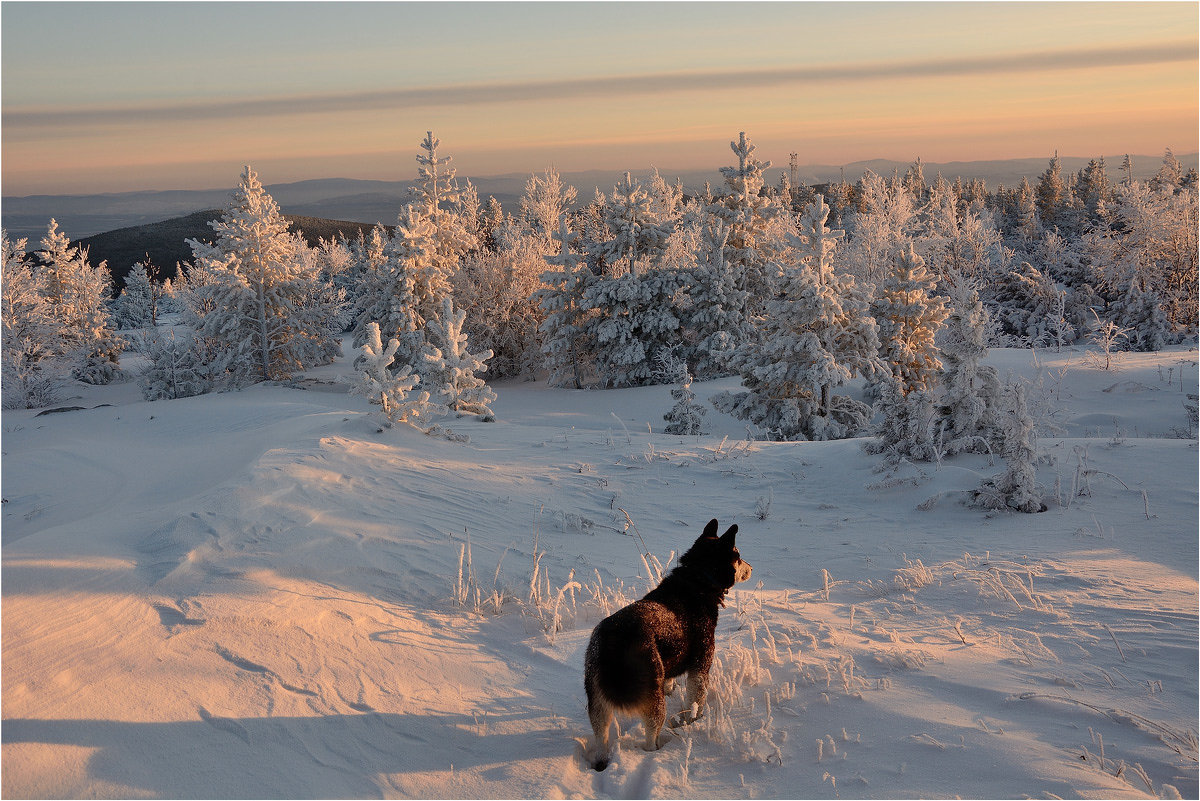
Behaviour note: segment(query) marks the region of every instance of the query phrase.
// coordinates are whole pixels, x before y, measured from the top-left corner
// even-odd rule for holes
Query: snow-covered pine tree
[[[1025,513],[1034,513],[1047,511],[1036,488],[1036,438],[1034,421],[1028,410],[1025,385],[1021,380],[1007,381],[1004,394],[1007,410],[1002,417],[1002,455],[1005,462],[1005,473],[984,482],[974,493],[976,502],[988,508],[1013,510]]]
[[[593,313],[584,320],[584,336],[593,344],[601,383],[609,387],[624,387],[644,385],[654,381],[653,361],[659,348],[672,349],[683,341],[680,322],[675,312],[686,281],[686,274],[678,270],[658,268],[642,262],[628,263],[623,259],[609,266],[617,276],[595,278],[584,291],[581,307]]]
[[[940,347],[944,370],[941,380],[944,389],[939,410],[945,451],[950,454],[966,451],[985,452],[990,450],[990,442],[995,438],[998,424],[997,409],[1000,402],[1000,383],[994,367],[981,363],[988,350],[987,346],[990,318],[973,281],[960,277],[949,284],[950,308],[942,334]]]
[[[1167,344],[1170,334],[1169,324],[1156,292],[1143,290],[1139,277],[1135,276],[1130,282],[1124,294],[1110,307],[1109,314],[1118,326],[1128,331],[1127,340],[1130,349],[1136,351],[1159,351]]]
[[[726,258],[729,227],[717,218],[711,218],[702,230],[702,244],[687,287],[691,303],[683,325],[695,342],[689,355],[699,377],[712,377],[726,372],[725,359],[737,346],[747,341],[752,333],[747,307],[748,292],[738,287],[736,272]]]
[[[204,355],[205,344],[198,340],[193,331],[177,335],[175,329],[169,329],[164,332],[153,332],[144,337],[142,350],[149,363],[140,380],[143,397],[149,401],[189,397],[209,392],[213,387],[212,377]]]
[[[59,332],[47,342],[55,343],[57,355],[67,356],[76,362],[72,372],[79,379],[91,383],[108,383],[119,373],[117,362],[119,354],[124,349],[124,341],[113,331],[107,308],[113,282],[105,261],[95,266],[90,264],[87,251],[71,246],[69,237],[58,229],[57,222],[52,219],[41,242],[40,264],[35,267],[44,297],[53,309]]]
[[[907,241],[916,223],[915,200],[897,180],[889,181],[868,169],[858,183],[858,208],[849,221],[849,238],[843,255],[848,271],[861,281],[874,285],[881,281],[890,268],[893,252]]]
[[[1026,178],[1022,177],[1021,183],[1016,191],[1016,202],[1014,226],[1014,232],[1019,243],[1026,249],[1030,249],[1040,236],[1042,225],[1038,215],[1037,196]]]
[[[498,239],[495,249],[473,253],[467,256],[453,282],[455,305],[467,314],[463,329],[472,345],[494,352],[487,369],[496,378],[525,375],[530,378],[542,365],[540,326],[544,317],[536,292],[543,287],[541,276],[546,264],[544,252],[546,245],[539,236],[515,227]]]
[[[738,289],[748,292],[748,302],[752,315],[761,310],[770,294],[766,265],[773,257],[768,231],[771,222],[780,214],[781,210],[772,195],[763,192],[765,170],[771,166],[771,162],[760,161],[753,155],[756,148],[744,132],[740,132],[738,141],[729,144],[738,161],[737,166],[721,167],[725,185],[707,209],[729,228],[726,249],[726,261],[735,271]]]
[[[660,350],[656,357],[659,383],[672,383],[676,385],[670,391],[675,403],[669,412],[663,416],[668,425],[664,428],[664,433],[678,435],[698,435],[702,433],[703,418],[707,411],[704,406],[696,402],[692,386],[693,379],[684,360],[676,356],[673,352]]]
[[[424,385],[433,395],[435,399],[460,416],[477,415],[486,423],[496,420],[489,405],[496,400],[496,394],[477,374],[488,370],[485,362],[494,355],[490,349],[472,353],[468,348],[467,336],[462,329],[466,315],[464,311],[455,310],[452,299],[445,298],[441,315],[426,324],[426,338],[428,343],[419,370]]]
[[[815,268],[805,265],[785,269],[779,293],[768,303],[760,343],[745,343],[731,354],[729,365],[741,374],[745,392],[722,392],[710,399],[717,409],[753,423],[768,436],[777,436],[783,440],[825,440],[857,435],[870,423],[870,408],[847,396],[833,396],[832,391],[858,374],[872,375],[881,368],[875,320],[870,317],[868,303],[850,276],[831,272],[822,283]]]
[[[888,463],[896,464],[905,459],[916,461],[933,461],[937,456],[937,413],[934,405],[932,392],[922,389],[905,389],[902,380],[894,375],[884,376],[880,383],[875,408],[882,413],[882,419],[875,431],[875,438],[867,443],[866,452],[883,454]]]
[[[219,219],[209,223],[218,236],[213,244],[188,239],[197,267],[207,273],[204,285],[198,288],[204,307],[200,312],[200,333],[222,346],[215,367],[228,375],[234,386],[289,377],[291,372],[328,361],[333,350],[328,318],[341,312],[341,302],[331,305],[316,301],[321,295],[314,286],[320,277],[310,261],[302,260],[297,250],[297,238],[288,232],[288,224],[252,169],[246,165],[240,183]]]
[[[548,167],[541,177],[533,173],[525,184],[525,193],[519,201],[520,220],[528,230],[543,240],[547,245],[547,253],[553,252],[552,241],[559,228],[559,222],[562,216],[568,213],[577,198],[577,189],[564,183],[559,172],[552,167]]]
[[[545,356],[551,386],[572,386],[577,389],[589,382],[594,369],[591,345],[586,335],[587,321],[591,315],[584,303],[585,294],[596,279],[586,264],[586,257],[573,251],[572,246],[580,238],[569,229],[565,214],[560,220],[559,228],[555,236],[559,246],[559,253],[546,257],[547,264],[555,268],[542,273],[543,288],[534,293],[545,317],[539,329],[543,335],[542,351]]]
[[[622,180],[615,185],[611,196],[597,195],[602,201],[602,218],[608,234],[603,241],[595,243],[593,251],[611,277],[618,277],[612,268],[619,263],[630,264],[641,262],[653,263],[659,260],[674,226],[673,220],[662,218],[655,210],[654,200],[638,180],[633,179],[630,172],[625,172]]]
[[[428,254],[434,270],[448,279],[457,269],[460,257],[479,246],[475,231],[477,221],[472,218],[455,176],[456,170],[451,166],[452,156],[439,156],[440,140],[427,131],[427,136],[420,144],[421,152],[416,155],[418,166],[416,185],[410,189],[416,206],[432,228]]]
[[[398,423],[406,423],[424,431],[433,418],[447,414],[448,408],[431,400],[429,391],[422,390],[414,391],[420,382],[420,377],[413,373],[411,365],[403,365],[396,373],[390,370],[400,344],[395,338],[390,339],[386,347],[382,343],[378,323],[371,322],[366,325],[365,339],[356,362],[360,367],[359,379],[351,386],[350,392],[382,407],[382,427],[390,427]]]
[[[152,278],[157,272],[157,268],[151,265],[148,258],[133,265],[125,277],[125,285],[115,304],[114,317],[118,327],[127,329],[152,328],[157,324],[159,288],[153,284]]]
[[[1035,192],[1037,209],[1042,226],[1048,229],[1062,223],[1061,218],[1065,208],[1067,197],[1066,185],[1063,178],[1060,160],[1057,151],[1050,161],[1047,168],[1039,177]]]
[[[1151,189],[1158,191],[1174,192],[1178,189],[1182,181],[1183,173],[1182,165],[1172,152],[1171,148],[1165,148],[1162,165],[1150,182]]]
[[[988,302],[1005,335],[1021,346],[1040,346],[1050,340],[1049,329],[1058,295],[1058,289],[1048,277],[1027,262],[1022,262],[1017,269],[1013,269],[990,287]]]
[[[21,239],[11,242],[6,231],[0,234],[2,261],[0,269],[0,367],[3,373],[0,384],[4,408],[35,408],[56,402],[66,369],[57,355],[64,350],[57,340],[61,333],[54,309],[43,292],[40,279],[26,254],[27,240]]]
[[[879,293],[872,304],[872,313],[876,320],[881,344],[881,357],[899,383],[902,395],[917,390],[932,391],[937,373],[942,368],[934,338],[948,315],[943,298],[935,293],[936,279],[928,270],[911,243],[895,253],[891,271],[880,286]]]
[[[845,235],[845,230],[828,228],[827,223],[831,210],[822,196],[817,196],[813,203],[806,208],[797,223],[797,234],[789,238],[789,242],[794,246],[798,260],[816,271],[820,281],[826,282],[833,270],[833,253]]]

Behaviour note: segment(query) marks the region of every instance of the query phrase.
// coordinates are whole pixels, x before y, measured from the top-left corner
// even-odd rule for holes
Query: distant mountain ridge
[[[12,239],[26,237],[35,248],[52,216],[69,236],[83,238],[107,231],[152,223],[224,206],[233,190],[233,181],[227,189],[185,190],[163,190],[87,195],[62,195],[4,196],[0,208],[0,220]],[[407,202],[412,181],[330,178],[266,185],[284,213],[370,224],[393,224],[402,206]],[[1013,186],[1024,176],[1033,181],[1048,166],[1048,157],[986,161],[922,162],[926,180],[932,181],[939,171],[950,181],[956,177],[984,179],[992,190],[999,185]],[[798,168],[798,180],[808,185],[838,180],[843,173],[847,181],[856,181],[868,168],[882,175],[905,171],[914,162],[877,159],[843,165],[805,165]],[[507,211],[514,212],[530,173],[514,173],[471,179],[483,201],[494,195]],[[621,170],[592,170],[563,174],[564,181],[578,188],[580,202],[590,202],[595,188],[608,192],[625,171]],[[718,169],[705,170],[660,170],[665,178],[672,183],[679,179],[689,191],[700,191],[707,180],[716,188],[723,180]],[[1132,155],[1135,177],[1143,180],[1153,175],[1161,164],[1161,155]],[[1063,171],[1076,172],[1087,164],[1089,157],[1061,157]],[[777,185],[788,164],[776,161],[766,174],[767,183]],[[1123,154],[1105,157],[1110,177],[1117,179]],[[1178,156],[1185,169],[1200,164],[1197,153]],[[637,177],[645,179],[653,168],[630,170]]]
[[[221,209],[209,209],[162,221],[122,228],[74,240],[72,244],[88,249],[90,262],[94,265],[107,260],[117,291],[123,286],[125,277],[134,263],[149,257],[150,263],[159,268],[160,278],[175,277],[177,263],[191,260],[192,252],[185,240],[213,241],[216,233],[208,223],[220,217]],[[342,234],[349,238],[355,238],[360,230],[369,230],[374,224],[285,214],[290,230],[301,232],[309,246],[315,246],[318,239],[333,239]]]

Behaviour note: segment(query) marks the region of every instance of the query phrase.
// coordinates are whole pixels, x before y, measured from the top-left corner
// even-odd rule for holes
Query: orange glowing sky
[[[714,168],[728,163],[728,140],[744,129],[777,165],[793,150],[803,163],[841,164],[873,157],[934,162],[1065,155],[1197,151],[1199,3],[28,3],[4,2],[1,9],[3,195],[226,186],[248,162],[270,183],[325,177],[409,179],[418,142],[432,128],[463,175],[480,176],[541,170]]]

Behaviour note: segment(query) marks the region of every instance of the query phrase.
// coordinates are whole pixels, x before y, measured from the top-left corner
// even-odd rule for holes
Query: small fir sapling
[[[363,367],[358,379],[351,387],[351,394],[365,396],[370,403],[379,404],[382,408],[382,426],[390,427],[398,423],[406,423],[424,431],[431,419],[448,413],[447,407],[431,401],[429,392],[422,390],[414,392],[421,378],[413,373],[411,365],[404,365],[395,373],[388,369],[399,347],[399,342],[393,337],[384,348],[382,343],[378,323],[369,323],[366,330],[367,340],[361,348],[361,363]]]
[[[658,365],[657,371],[660,383],[675,383],[675,387],[671,389],[671,396],[675,401],[674,407],[663,418],[668,424],[663,431],[668,434],[685,435],[698,435],[702,433],[703,418],[708,409],[696,402],[691,386],[693,380],[685,362],[670,351],[660,350],[656,358]]]
[[[1036,446],[1035,423],[1027,408],[1025,384],[1017,379],[1006,384],[1005,393],[1008,409],[1002,420],[1002,454],[1006,468],[1004,473],[984,482],[974,493],[976,502],[988,508],[1013,510],[1025,513],[1034,513],[1047,511],[1036,488]]]
[[[495,418],[489,405],[496,400],[496,393],[476,374],[488,370],[485,362],[494,355],[490,349],[473,353],[468,350],[467,335],[461,330],[466,316],[464,311],[455,310],[452,299],[445,298],[440,317],[426,324],[427,344],[419,370],[424,383],[447,408],[460,416],[477,415],[485,422],[494,422]]]
[[[1158,292],[1144,290],[1140,278],[1135,276],[1130,282],[1124,294],[1115,305],[1111,312],[1114,321],[1121,328],[1127,330],[1127,339],[1130,350],[1137,351],[1159,351],[1166,345],[1170,335],[1170,327],[1166,315],[1161,306]]]

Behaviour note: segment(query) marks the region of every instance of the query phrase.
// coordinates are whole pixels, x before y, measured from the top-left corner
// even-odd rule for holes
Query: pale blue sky
[[[1197,3],[37,3],[8,0],[1,5],[4,194],[224,185],[250,159],[269,182],[321,176],[408,178],[418,140],[431,127],[462,169],[480,175],[534,170],[553,162],[563,169],[721,166],[736,131],[745,129],[779,163],[794,149],[804,162],[836,163],[878,157],[937,160],[1039,156],[1057,149],[1072,155],[1197,149]]]

